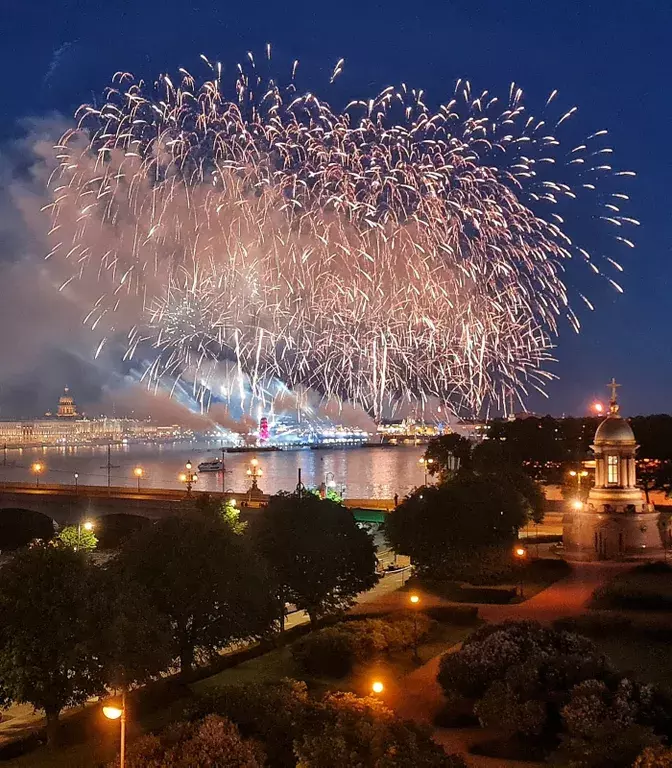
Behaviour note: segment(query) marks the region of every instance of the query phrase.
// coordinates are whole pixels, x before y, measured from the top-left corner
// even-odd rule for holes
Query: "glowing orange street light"
[[[44,465],[40,462],[36,462],[32,464],[31,470],[35,474],[36,480],[36,487],[39,487],[39,477],[40,473],[45,469]]]
[[[577,511],[582,509],[583,507],[583,503],[580,499],[575,499],[572,503],[572,507]]]
[[[381,694],[384,690],[384,685],[381,681],[377,680],[372,683],[371,689],[374,694]]]
[[[179,480],[186,485],[187,496],[191,496],[192,485],[198,480],[198,475],[192,472],[192,464],[190,460],[188,460],[185,465],[187,472],[180,473],[178,477]]]
[[[418,595],[414,594],[412,595],[411,595],[409,599],[412,604],[416,604],[419,603],[420,599]]]
[[[514,555],[516,559],[520,563],[519,576],[519,585],[520,595],[522,599],[524,597],[523,578],[523,571],[522,567],[524,562],[527,555],[527,549],[521,546],[517,546],[514,550]]]
[[[110,705],[103,706],[103,713],[105,717],[111,720],[120,720],[120,768],[125,768],[126,726],[126,711],[125,692],[122,696],[121,707]]]
[[[144,470],[142,467],[138,466],[133,469],[134,475],[137,479],[137,491],[140,492],[140,482],[141,478],[144,476]]]
[[[527,553],[527,550],[523,547],[516,547],[515,552],[516,557],[520,559],[525,557]]]

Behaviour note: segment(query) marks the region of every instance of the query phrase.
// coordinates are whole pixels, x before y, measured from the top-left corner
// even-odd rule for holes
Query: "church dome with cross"
[[[619,560],[656,559],[663,554],[661,536],[655,507],[646,502],[643,491],[637,486],[636,469],[636,438],[628,421],[621,416],[617,395],[618,384],[613,378],[609,385],[611,392],[609,414],[597,429],[592,447],[595,458],[595,472],[594,483],[585,502],[573,499],[563,519],[563,538],[565,555],[568,560]]]

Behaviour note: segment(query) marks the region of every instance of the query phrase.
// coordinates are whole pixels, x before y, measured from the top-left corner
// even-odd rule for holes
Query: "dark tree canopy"
[[[517,530],[527,522],[528,507],[522,496],[500,481],[499,477],[483,476],[470,473],[459,473],[455,478],[445,483],[416,490],[388,515],[385,526],[387,539],[396,552],[410,556],[421,574],[440,578],[454,575],[454,568],[461,568],[464,561],[478,559],[484,549],[512,546]]]
[[[100,639],[104,625],[99,614],[92,608],[93,568],[83,554],[64,547],[38,546],[20,552],[3,567],[0,582],[0,700],[4,703],[10,702],[29,703],[46,713],[49,740],[54,741],[59,713],[66,707],[82,703],[92,696],[103,693],[106,680]]]
[[[458,469],[468,469],[471,465],[471,458],[472,446],[469,440],[455,433],[434,438],[430,441],[423,457],[430,462],[427,466],[430,474],[439,476],[441,480],[446,480]]]
[[[375,570],[375,548],[371,536],[358,526],[351,512],[340,504],[328,499],[323,500],[311,493],[301,494],[281,494],[273,497],[254,524],[253,533],[257,546],[269,564],[285,601],[292,602],[299,608],[307,611],[313,623],[320,617],[351,605],[358,594],[371,588],[378,580]]]
[[[173,657],[179,658],[182,671],[187,672],[192,668],[197,653],[211,653],[233,642],[258,637],[268,631],[278,614],[277,606],[272,598],[262,565],[254,555],[246,538],[235,534],[224,521],[200,517],[178,517],[164,519],[129,540],[119,556],[119,566],[128,579],[141,585],[157,609],[171,621]]]
[[[51,540],[55,533],[53,520],[44,514],[30,510],[13,508],[0,509],[0,550],[12,551],[24,546],[37,539],[45,541]]]

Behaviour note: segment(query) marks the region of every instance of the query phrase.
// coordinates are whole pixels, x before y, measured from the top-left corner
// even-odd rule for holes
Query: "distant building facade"
[[[664,556],[664,551],[659,516],[652,504],[646,503],[644,492],[636,485],[636,440],[630,424],[620,416],[616,395],[616,382],[612,380],[612,394],[608,417],[598,426],[592,447],[595,455],[595,483],[585,503],[572,502],[573,508],[567,511],[563,520],[564,557],[576,561],[609,560],[654,560]]]
[[[126,439],[133,440],[167,440],[183,436],[182,430],[176,426],[160,426],[149,421],[121,418],[103,418],[89,419],[82,416],[77,412],[74,400],[67,388],[59,400],[56,416],[48,414],[42,420],[0,421],[0,444],[18,446],[67,445],[112,442],[120,442]]]

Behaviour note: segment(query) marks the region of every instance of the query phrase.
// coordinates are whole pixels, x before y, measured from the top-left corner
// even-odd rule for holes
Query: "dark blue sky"
[[[459,0],[316,3],[179,1],[167,0],[35,0],[24,2],[5,0],[0,11],[0,65],[4,74],[0,110],[0,138],[12,136],[18,119],[55,111],[69,114],[80,102],[92,100],[118,68],[150,76],[182,66],[196,71],[200,52],[233,66],[249,49],[261,54],[265,43],[271,41],[279,70],[297,57],[301,63],[301,88],[316,88],[321,93],[337,58],[346,57],[345,71],[328,97],[330,101],[369,95],[390,84],[402,82],[426,89],[430,104],[446,100],[457,78],[468,77],[476,87],[504,93],[513,79],[525,90],[529,107],[541,106],[547,94],[556,87],[565,106],[580,106],[574,123],[583,135],[604,127],[610,130],[617,165],[638,171],[638,178],[627,188],[634,201],[629,213],[643,222],[634,236],[638,247],[623,258],[625,296],[591,286],[597,312],[582,311],[583,332],[576,337],[566,324],[562,329],[555,370],[562,378],[549,387],[550,402],[533,400],[534,410],[581,413],[592,397],[606,393],[603,384],[614,375],[623,383],[623,401],[626,412],[672,411],[672,347],[668,317],[671,284],[672,206],[668,189],[672,174],[669,144],[672,110],[669,84],[672,5],[668,0],[564,0],[554,3],[537,0]]]

